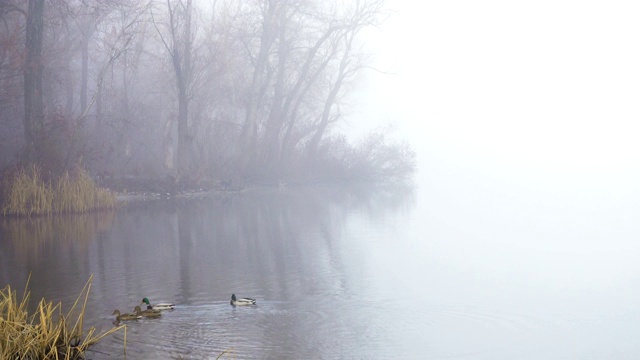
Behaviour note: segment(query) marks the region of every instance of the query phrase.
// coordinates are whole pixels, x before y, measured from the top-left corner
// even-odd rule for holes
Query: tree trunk
[[[25,107],[24,120],[24,125],[26,145],[26,159],[30,162],[39,162],[43,159],[44,149],[43,143],[45,135],[44,126],[44,116],[42,90],[42,50],[43,26],[44,0],[29,0],[26,22],[26,58],[24,72],[24,103]]]
[[[176,76],[176,82],[178,93],[178,133],[177,156],[177,169],[179,177],[187,175],[190,167],[189,162],[190,148],[191,138],[189,134],[189,99],[188,90],[191,79],[191,23],[192,1],[188,0],[185,9],[184,37],[182,40],[183,43],[180,51],[179,41],[177,37],[174,37],[173,63]]]
[[[65,89],[66,93],[65,114],[66,117],[71,118],[73,113],[74,98],[73,75],[71,69],[67,69],[66,74]],[[69,62],[71,62],[70,60],[69,58]]]
[[[242,132],[240,146],[242,146],[241,153],[241,166],[245,173],[255,160],[256,153],[257,133],[257,114],[259,105],[265,90],[264,81],[266,67],[270,50],[276,36],[274,27],[277,8],[281,6],[277,0],[268,0],[268,7],[267,12],[264,16],[260,41],[260,48],[254,69],[247,103],[245,121]]]
[[[98,86],[96,94],[96,122],[95,124],[96,134],[99,134],[100,131],[102,131],[103,113],[103,101],[102,86]],[[100,79],[98,79],[97,83],[100,83]]]
[[[80,99],[80,113],[83,114],[87,108],[88,88],[88,53],[89,35],[85,33],[82,38],[81,57],[81,76]]]
[[[167,0],[167,7],[169,14],[169,29],[171,36],[171,43],[163,42],[170,55],[175,75],[178,103],[177,126],[177,146],[175,160],[175,174],[177,179],[188,174],[190,149],[191,138],[189,134],[189,87],[191,83],[191,50],[192,46],[191,41],[191,32],[192,0],[187,0],[186,7],[180,0],[173,8],[171,1]]]
[[[289,51],[286,39],[286,27],[284,23],[286,21],[283,10],[280,23],[280,33],[279,37],[280,43],[278,49],[278,62],[276,78],[272,103],[266,124],[265,133],[265,150],[264,154],[267,166],[274,171],[273,166],[277,164],[279,157],[280,134],[282,129],[283,119],[284,87],[286,64]]]
[[[335,82],[326,100],[320,122],[317,129],[309,143],[307,148],[308,156],[311,160],[315,160],[317,156],[317,151],[321,140],[330,122],[331,109],[335,103],[342,84],[347,75],[347,68],[350,59],[349,55],[351,50],[353,39],[357,30],[352,30],[345,40],[345,48],[343,56],[341,60],[337,77]]]
[[[178,124],[178,133],[177,156],[177,171],[180,176],[186,175],[189,167],[188,163],[189,157],[189,148],[190,138],[188,132],[188,101],[185,86],[183,83],[179,88],[178,99],[178,116],[177,120]]]

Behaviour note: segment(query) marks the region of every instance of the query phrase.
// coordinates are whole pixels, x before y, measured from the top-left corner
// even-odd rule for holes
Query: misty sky
[[[575,336],[585,328],[577,325],[565,338],[562,331],[547,330],[552,337],[573,339],[583,353],[634,347],[624,339],[626,318],[637,314],[639,233],[637,220],[640,196],[640,1],[478,1],[456,0],[429,1],[387,0],[396,13],[377,35],[378,67],[395,70],[398,76],[373,76],[368,85],[369,96],[377,100],[367,110],[371,117],[399,122],[398,135],[408,137],[418,152],[419,165],[418,184],[425,194],[415,222],[406,232],[414,238],[412,252],[421,256],[412,270],[427,285],[412,297],[436,299],[454,288],[456,300],[472,302],[486,295],[488,304],[503,300],[507,310],[519,305],[540,309],[543,318],[572,313],[577,318],[624,319],[618,324],[600,322],[591,334]],[[535,343],[540,339],[525,339],[525,343]],[[450,348],[464,348],[458,342]]]
[[[597,2],[593,1],[432,1],[388,0],[387,5],[395,10],[395,14],[380,30],[371,33],[373,48],[379,52],[376,59],[378,68],[395,72],[396,76],[373,75],[367,82],[368,95],[378,101],[358,103],[365,108],[361,116],[381,122],[393,120],[399,123],[398,135],[408,137],[418,151],[421,171],[435,160],[458,164],[496,177],[537,186],[551,185],[572,188],[614,187],[612,191],[630,192],[636,189],[640,179],[639,151],[640,47],[640,4],[632,1]]]

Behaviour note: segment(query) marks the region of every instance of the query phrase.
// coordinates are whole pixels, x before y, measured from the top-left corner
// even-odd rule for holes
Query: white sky
[[[378,68],[394,68],[398,76],[373,76],[367,84],[364,119],[397,120],[401,131],[396,135],[408,137],[418,152],[420,171],[418,175],[419,200],[404,233],[413,240],[401,254],[406,261],[405,272],[419,275],[424,287],[407,286],[406,296],[431,301],[492,304],[500,314],[527,313],[521,318],[540,319],[542,337],[526,336],[519,349],[518,339],[506,345],[519,350],[536,343],[533,355],[516,349],[512,358],[533,358],[540,349],[556,356],[566,350],[566,339],[576,340],[575,354],[611,354],[625,345],[619,325],[638,312],[632,306],[638,300],[640,188],[640,1],[386,0],[398,12],[377,35],[370,35],[379,53]],[[475,344],[459,344],[441,325],[436,332],[435,352],[444,349],[442,357],[480,358],[487,354],[472,350]],[[597,329],[588,334],[580,323],[554,328],[550,321],[557,314],[564,319],[590,319]],[[522,331],[490,335],[490,339],[503,339]],[[395,283],[415,284],[411,276],[405,276]],[[619,354],[632,354],[630,347]],[[366,102],[367,95],[376,101]]]
[[[422,171],[435,159],[455,163],[496,176],[541,183],[576,182],[637,189],[640,179],[640,1],[546,1],[448,0],[432,1],[386,0],[396,13],[379,32],[372,32],[372,45],[378,52],[377,67],[397,72],[396,76],[373,75],[366,85],[373,102],[363,101],[366,107],[362,117],[380,122],[394,120],[400,124],[399,136],[407,136],[418,151]]]

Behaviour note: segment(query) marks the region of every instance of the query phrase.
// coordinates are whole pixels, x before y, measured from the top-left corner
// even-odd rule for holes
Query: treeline
[[[120,177],[128,176],[158,178],[170,177],[195,184],[202,179],[275,182],[286,181],[393,180],[409,176],[415,168],[415,155],[406,143],[392,141],[384,131],[373,132],[359,143],[349,143],[335,126],[346,119],[350,93],[357,91],[358,80],[370,64],[362,38],[365,29],[377,27],[389,15],[381,0],[256,0],[168,1],[88,0],[10,0],[0,2],[0,169],[33,162],[53,173],[61,173],[81,162],[93,175]]]

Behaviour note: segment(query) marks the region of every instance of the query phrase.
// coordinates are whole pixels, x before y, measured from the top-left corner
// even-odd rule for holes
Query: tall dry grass
[[[92,327],[85,331],[83,327],[86,305],[92,281],[91,276],[67,315],[62,313],[61,303],[54,304],[42,298],[34,314],[29,314],[27,308],[30,295],[28,281],[20,302],[15,291],[9,285],[0,291],[0,359],[22,359],[26,360],[59,359],[84,359],[86,351],[105,337],[121,329],[126,329],[124,325],[118,326],[100,334],[96,333],[96,329]]]
[[[78,166],[70,172],[66,170],[53,184],[49,181],[44,181],[37,166],[32,166],[27,169],[20,169],[4,186],[5,199],[2,208],[3,215],[17,215],[24,216],[60,213],[82,213],[98,209],[113,208],[117,205],[116,194],[106,189],[100,188],[82,168]]]

